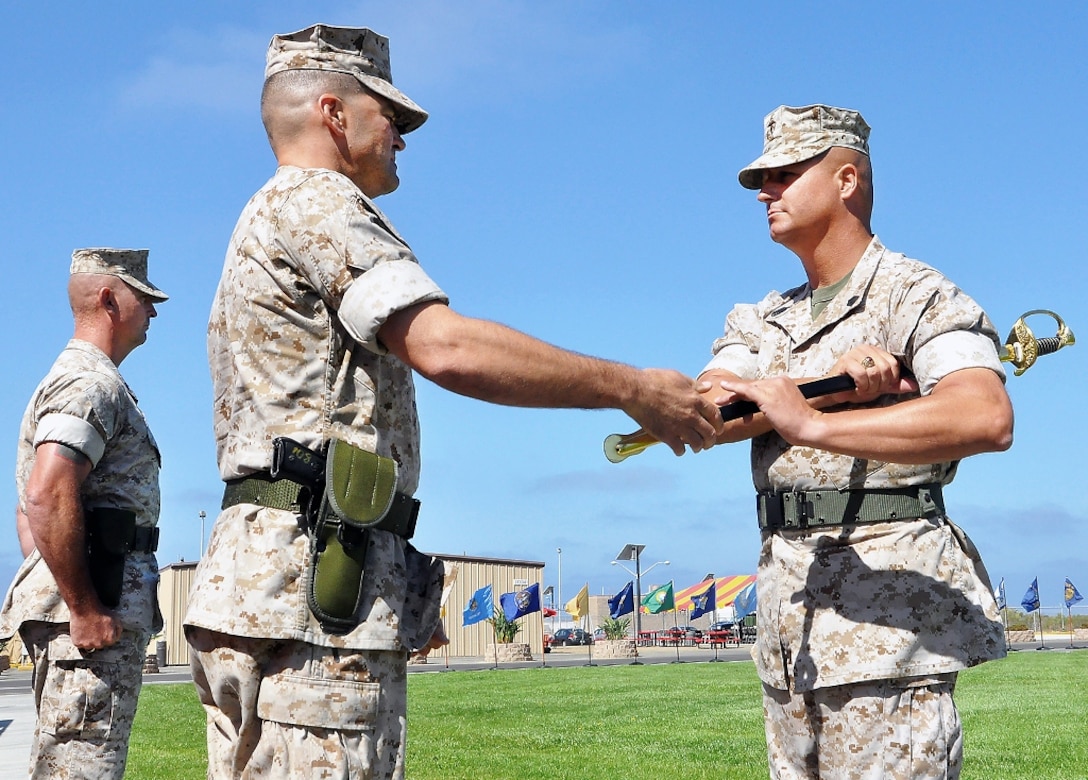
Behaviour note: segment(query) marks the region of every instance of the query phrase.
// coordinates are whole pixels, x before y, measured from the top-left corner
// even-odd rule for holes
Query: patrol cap
[[[169,296],[149,282],[147,275],[148,249],[85,248],[73,251],[70,274],[98,274],[115,276],[120,278],[132,287],[159,301],[166,301]]]
[[[267,52],[265,79],[285,70],[326,70],[352,75],[365,87],[389,100],[394,106],[399,133],[406,134],[420,127],[428,118],[429,114],[394,86],[392,81],[387,38],[366,28],[350,28],[317,24],[297,32],[273,36]]]
[[[762,183],[761,171],[807,161],[833,147],[844,147],[869,155],[868,138],[870,128],[858,111],[818,104],[799,107],[780,106],[764,118],[765,138],[763,154],[738,174],[740,184],[747,189],[758,190]]]

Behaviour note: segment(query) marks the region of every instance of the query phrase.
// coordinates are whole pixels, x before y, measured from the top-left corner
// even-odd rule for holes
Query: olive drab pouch
[[[131,511],[107,508],[98,508],[85,511],[85,523],[89,572],[96,592],[103,605],[108,608],[116,608],[120,602],[122,590],[126,555],[131,549],[131,542],[135,532],[136,515]]]
[[[380,523],[390,509],[396,492],[397,465],[394,460],[358,448],[340,440],[332,440],[326,457],[325,490],[311,540],[311,562],[307,597],[311,611],[328,633],[348,633],[358,625],[369,528]]]

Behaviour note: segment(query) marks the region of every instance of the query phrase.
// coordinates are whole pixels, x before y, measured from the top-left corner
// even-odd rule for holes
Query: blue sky
[[[5,12],[9,48],[1,84],[0,260],[11,294],[1,316],[9,347],[0,393],[0,505],[13,518],[15,440],[26,400],[72,332],[63,286],[74,247],[107,245],[151,248],[151,280],[171,294],[143,346],[122,365],[164,451],[161,563],[198,557],[201,510],[214,519],[221,494],[214,458],[204,331],[228,236],[243,205],[274,169],[257,111],[265,48],[271,35],[321,23],[370,27],[390,37],[395,82],[432,115],[398,158],[402,187],[379,202],[460,312],[505,323],[571,349],[640,365],[700,371],[730,306],[803,281],[797,259],[768,240],[762,209],[735,174],[760,152],[763,116],[778,105],[824,102],[860,109],[869,123],[876,180],[875,230],[889,247],[934,264],[983,304],[1003,334],[1023,310],[1053,308],[1088,339],[1083,205],[1075,194],[1088,166],[1080,133],[1088,124],[1082,64],[1088,7],[1070,3],[795,4],[575,2],[212,2],[113,3],[108,14],[92,3],[23,3]],[[645,544],[644,567],[668,558],[643,583],[693,584],[709,571],[719,575],[754,572],[758,545],[746,444],[678,458],[660,447],[616,466],[602,457],[602,437],[635,427],[619,412],[516,410],[459,398],[421,380],[419,402],[424,434],[423,515],[416,543],[427,551],[544,561],[546,585],[555,583],[561,550],[564,600],[588,581],[592,593],[615,592],[630,577],[609,561],[628,542]],[[1081,501],[1088,346],[1076,346],[1008,382],[1018,418],[1013,449],[967,460],[946,495],[951,513],[979,545],[995,583],[1005,577],[1012,603],[1038,575],[1044,607],[1058,607],[1065,576],[1088,593],[1088,505]],[[12,519],[0,535],[0,580],[7,583],[20,561]]]

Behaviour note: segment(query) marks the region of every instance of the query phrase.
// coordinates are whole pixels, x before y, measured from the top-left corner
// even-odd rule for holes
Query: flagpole
[[[542,646],[541,654],[542,658],[542,667],[546,667],[546,655],[544,641],[544,637],[545,631],[544,626],[543,605],[541,604],[541,608],[538,612],[540,619]]]

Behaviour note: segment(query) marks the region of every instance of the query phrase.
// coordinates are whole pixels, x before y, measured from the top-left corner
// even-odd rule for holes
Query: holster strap
[[[838,491],[832,490],[778,492],[757,494],[757,512],[760,530],[800,529],[883,522],[934,516],[944,514],[944,505],[941,485],[935,483],[905,488]]]
[[[285,478],[274,480],[265,471],[244,478],[228,481],[225,487],[222,509],[244,503],[297,512],[303,511],[302,502],[309,498],[306,494],[311,488]],[[385,517],[371,528],[390,532],[409,540],[414,535],[420,504],[418,500],[401,493],[396,493]]]
[[[135,512],[106,508],[85,509],[84,518],[88,538],[108,539],[108,546],[118,554],[141,553],[154,553],[157,549],[160,531],[158,527],[134,526]]]

